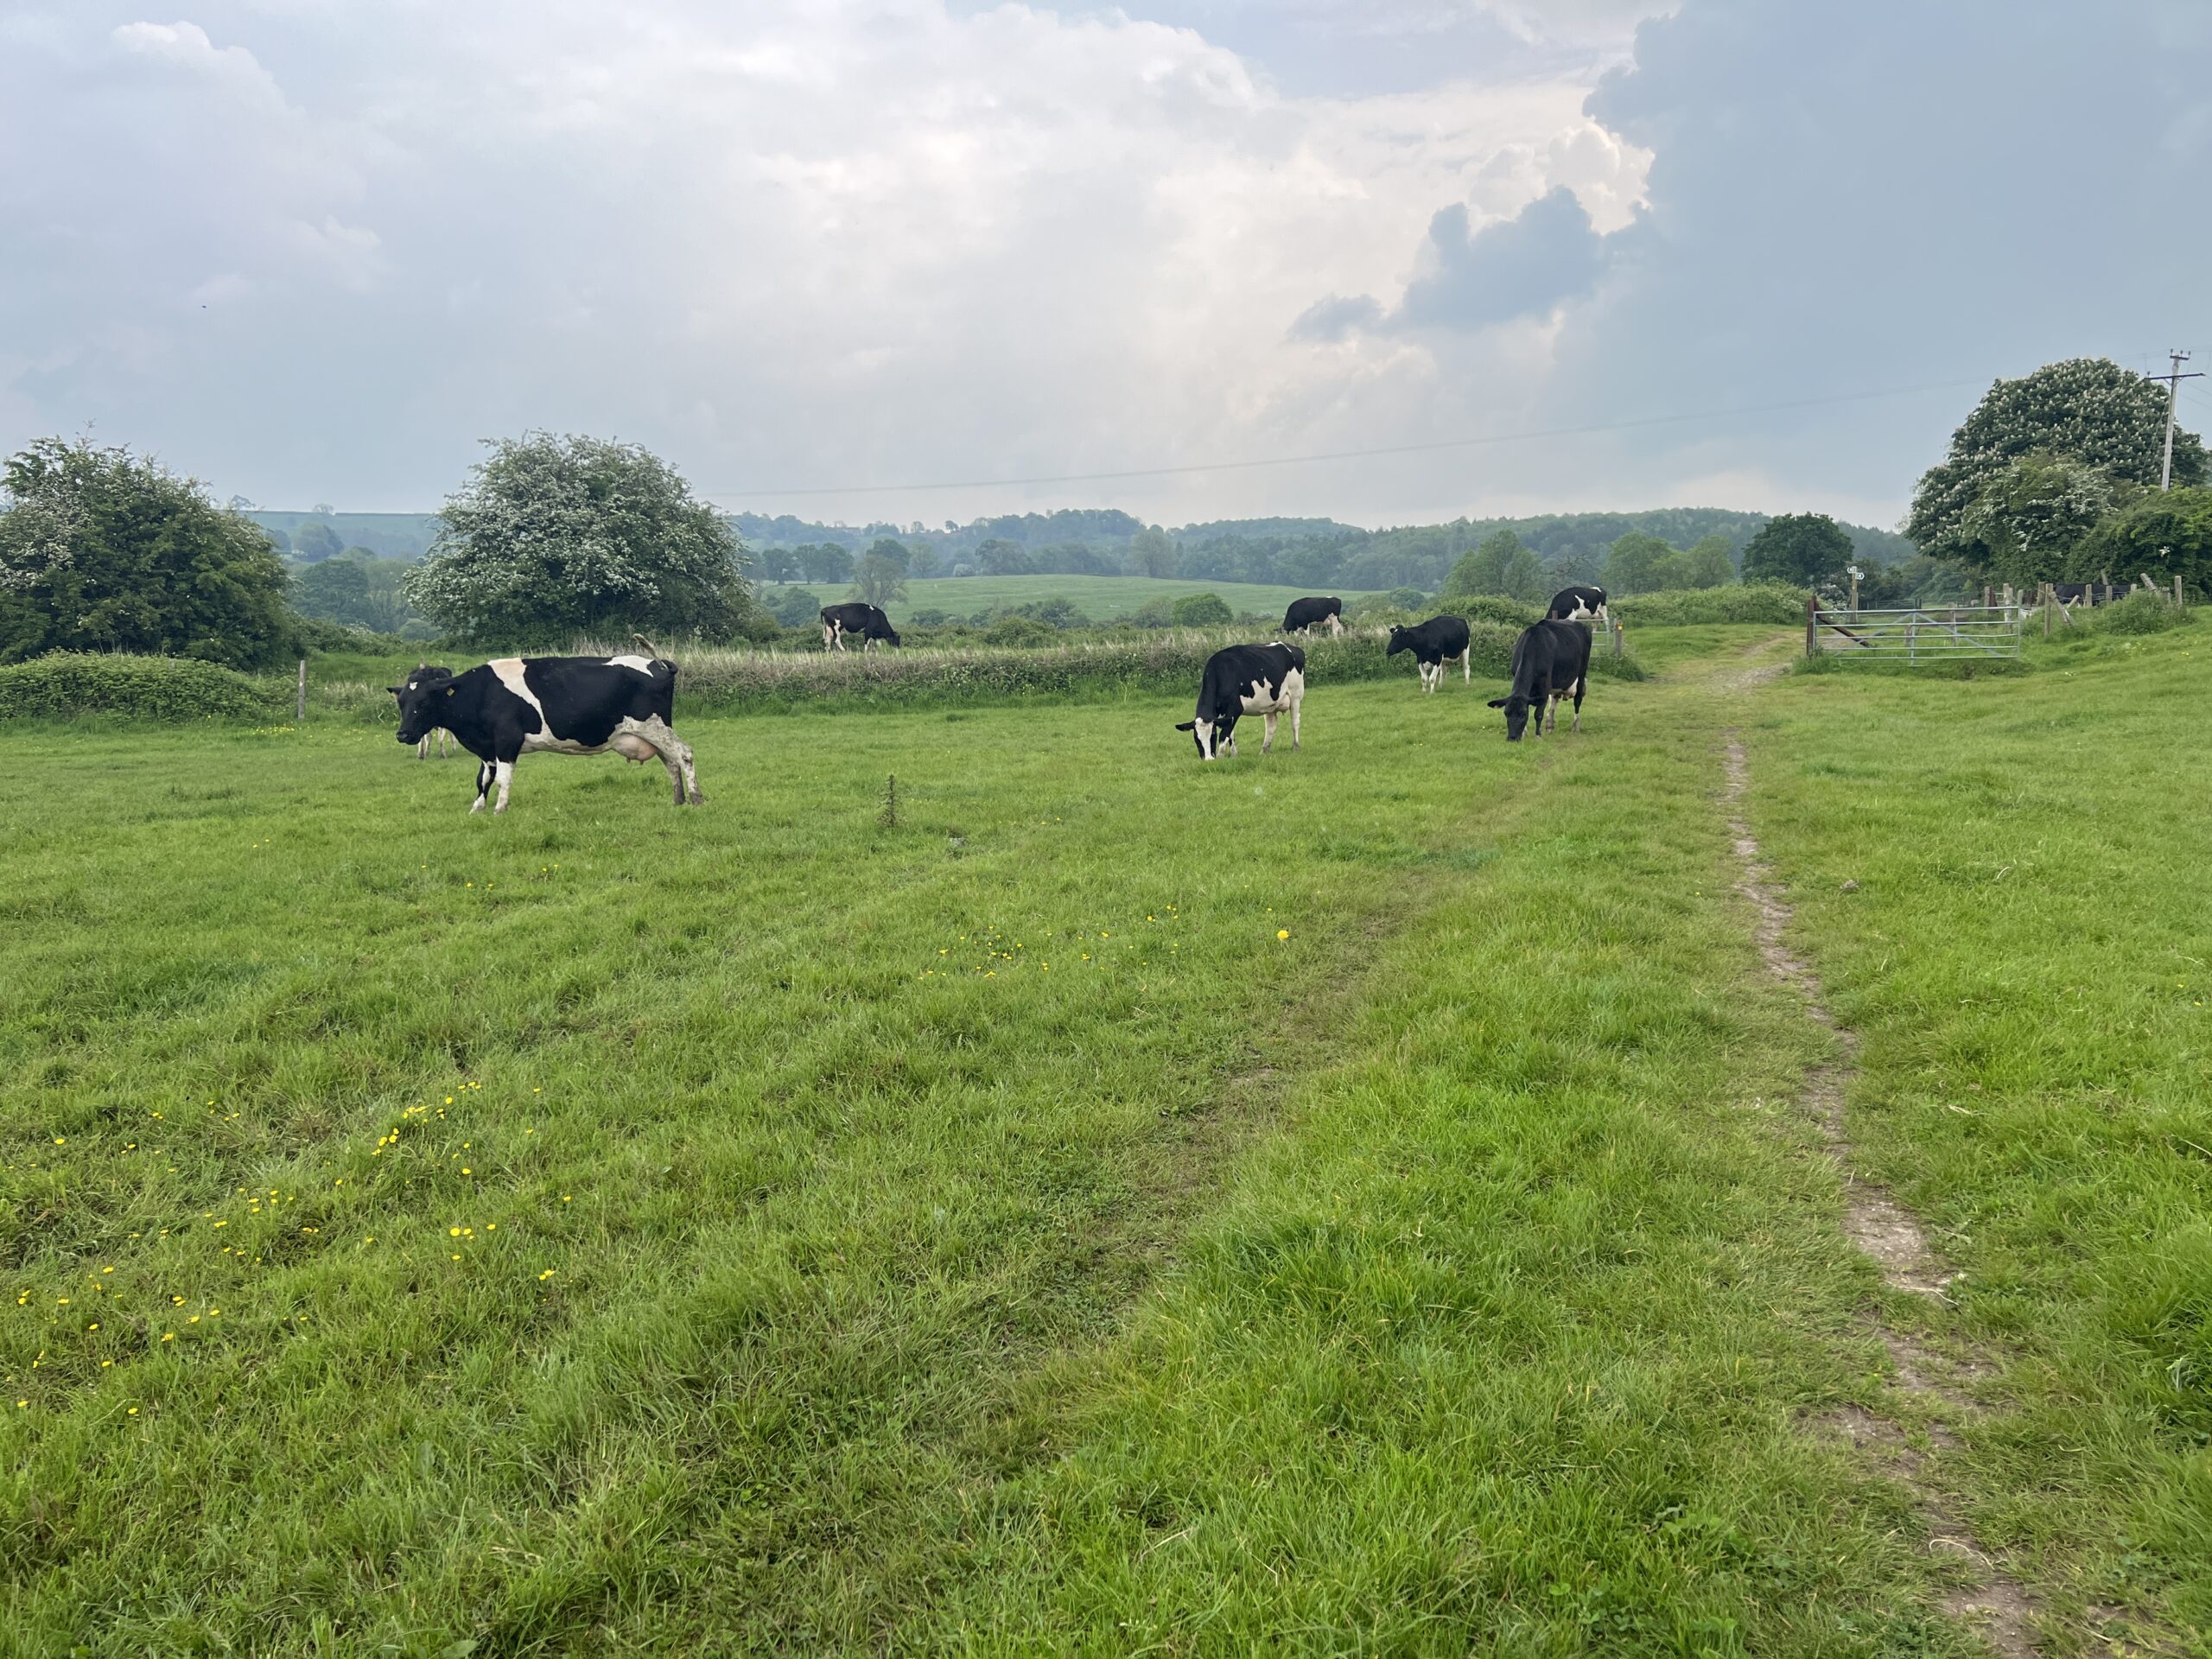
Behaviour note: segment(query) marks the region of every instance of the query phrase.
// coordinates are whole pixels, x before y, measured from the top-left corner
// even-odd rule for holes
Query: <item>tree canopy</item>
[[[534,431],[518,439],[499,440],[441,511],[442,529],[430,553],[406,578],[405,594],[414,608],[453,632],[476,639],[556,642],[579,633],[601,637],[635,630],[728,636],[752,609],[740,569],[741,546],[727,519],[696,497],[673,467],[638,445]]]
[[[2131,498],[2141,492],[2132,486],[2116,486],[2106,471],[2074,460],[2031,454],[2007,463],[1985,478],[1974,500],[1959,517],[1950,540],[1951,558],[1978,575],[2025,587],[2071,575],[2082,543],[2125,495]]]
[[[315,563],[338,556],[343,550],[343,542],[331,525],[318,519],[311,519],[298,526],[292,537],[292,549],[303,562]]]
[[[906,596],[904,561],[880,550],[887,546],[897,547],[899,543],[880,542],[855,566],[853,586],[855,596],[879,607]]]
[[[1676,550],[1660,537],[1633,530],[1618,538],[1608,550],[1604,568],[1604,584],[1613,594],[1623,595],[1654,590],[1662,585],[1665,576],[1665,564]]]
[[[1709,588],[1727,585],[1734,579],[1735,570],[1726,538],[1716,533],[1704,537],[1677,556],[1679,565],[1675,574],[1680,587],[1696,589]]]
[[[1853,558],[1853,543],[1849,535],[1828,516],[1812,512],[1777,517],[1763,528],[1745,550],[1741,571],[1745,581],[1779,581],[1807,588],[1841,575]]]
[[[1916,492],[1905,533],[1923,551],[1975,565],[1988,556],[1987,546],[1979,541],[1967,518],[1994,475],[2032,454],[2097,468],[2114,485],[2157,488],[2160,480],[2169,397],[2162,385],[2103,359],[2074,359],[2046,365],[2019,379],[1997,381],[1953,435],[1946,459],[1923,475]],[[2177,429],[2174,437],[2173,483],[2187,486],[2204,483],[2208,476],[2208,455],[2197,435]]]
[[[262,667],[290,654],[298,626],[285,604],[285,569],[262,531],[238,512],[216,506],[200,483],[124,449],[50,437],[35,441],[7,461],[3,477],[10,510],[0,513],[0,660],[15,660],[54,651],[130,652],[200,658],[238,668]]]
[[[2198,590],[2212,589],[2212,488],[2196,486],[2143,493],[2126,507],[2101,522],[2079,546],[2072,575],[2085,580],[2109,572],[2115,581],[2132,582],[2140,574],[2162,582],[2177,574]]]

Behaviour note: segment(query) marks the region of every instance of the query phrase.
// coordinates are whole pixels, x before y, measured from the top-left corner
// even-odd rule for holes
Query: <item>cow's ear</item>
[[[1506,699],[1491,699],[1487,706],[1496,709],[1503,709],[1506,705]]]
[[[1195,726],[1195,721],[1177,723],[1175,729],[1179,731],[1187,732],[1194,730]]]

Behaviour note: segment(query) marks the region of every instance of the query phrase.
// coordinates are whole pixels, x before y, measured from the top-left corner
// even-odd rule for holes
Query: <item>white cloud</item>
[[[263,500],[309,496],[421,505],[458,478],[478,436],[540,423],[637,437],[671,454],[706,487],[1014,475],[1219,458],[1421,433],[1435,412],[1283,336],[1319,289],[1384,289],[1408,276],[1406,233],[1446,197],[1475,196],[1502,215],[1564,181],[1611,214],[1633,200],[1643,158],[1587,120],[1576,80],[1446,85],[1382,98],[1290,98],[1197,31],[1113,15],[1063,16],[1018,4],[960,16],[933,0],[610,9],[575,0],[434,8],[391,0],[348,9],[208,3],[195,23],[122,22],[108,38],[175,83],[154,86],[62,33],[97,153],[43,194],[0,181],[0,208],[37,221],[28,281],[0,277],[0,314],[15,334],[68,340],[74,371],[41,378],[34,419],[62,428],[98,414],[105,430],[186,454],[194,469]],[[90,289],[76,284],[92,174],[133,181]],[[1003,502],[934,498],[826,503],[852,515],[976,511]],[[35,70],[20,77],[24,128],[67,118]],[[1137,503],[1162,517],[1205,509],[1212,486],[1183,484]],[[1382,378],[1427,372],[1410,358],[1382,364]]]

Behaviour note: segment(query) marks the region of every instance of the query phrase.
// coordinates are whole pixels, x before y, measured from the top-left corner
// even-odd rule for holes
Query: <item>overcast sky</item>
[[[723,504],[863,523],[1109,503],[1160,523],[1281,512],[1384,524],[1491,512],[1704,503],[1895,522],[1916,478],[1990,378],[2083,353],[2161,369],[2168,346],[2212,347],[2212,3],[2190,0],[1160,0],[1115,10],[920,0],[162,0],[0,1],[0,444],[90,427],[265,505],[427,510],[462,477],[483,438],[542,426],[644,442]],[[1554,435],[1372,457],[1050,484],[1001,481],[1419,446],[1532,432]]]

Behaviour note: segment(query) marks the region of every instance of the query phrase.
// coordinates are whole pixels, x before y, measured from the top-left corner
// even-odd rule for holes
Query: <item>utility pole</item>
[[[2162,492],[2170,489],[2172,451],[2179,379],[2188,378],[2203,378],[2203,372],[2183,372],[2179,367],[2182,363],[2190,359],[2190,353],[2175,350],[2171,352],[2171,371],[2168,376],[2145,378],[2167,380],[2170,387],[2169,411],[2165,429],[2161,486]]]

